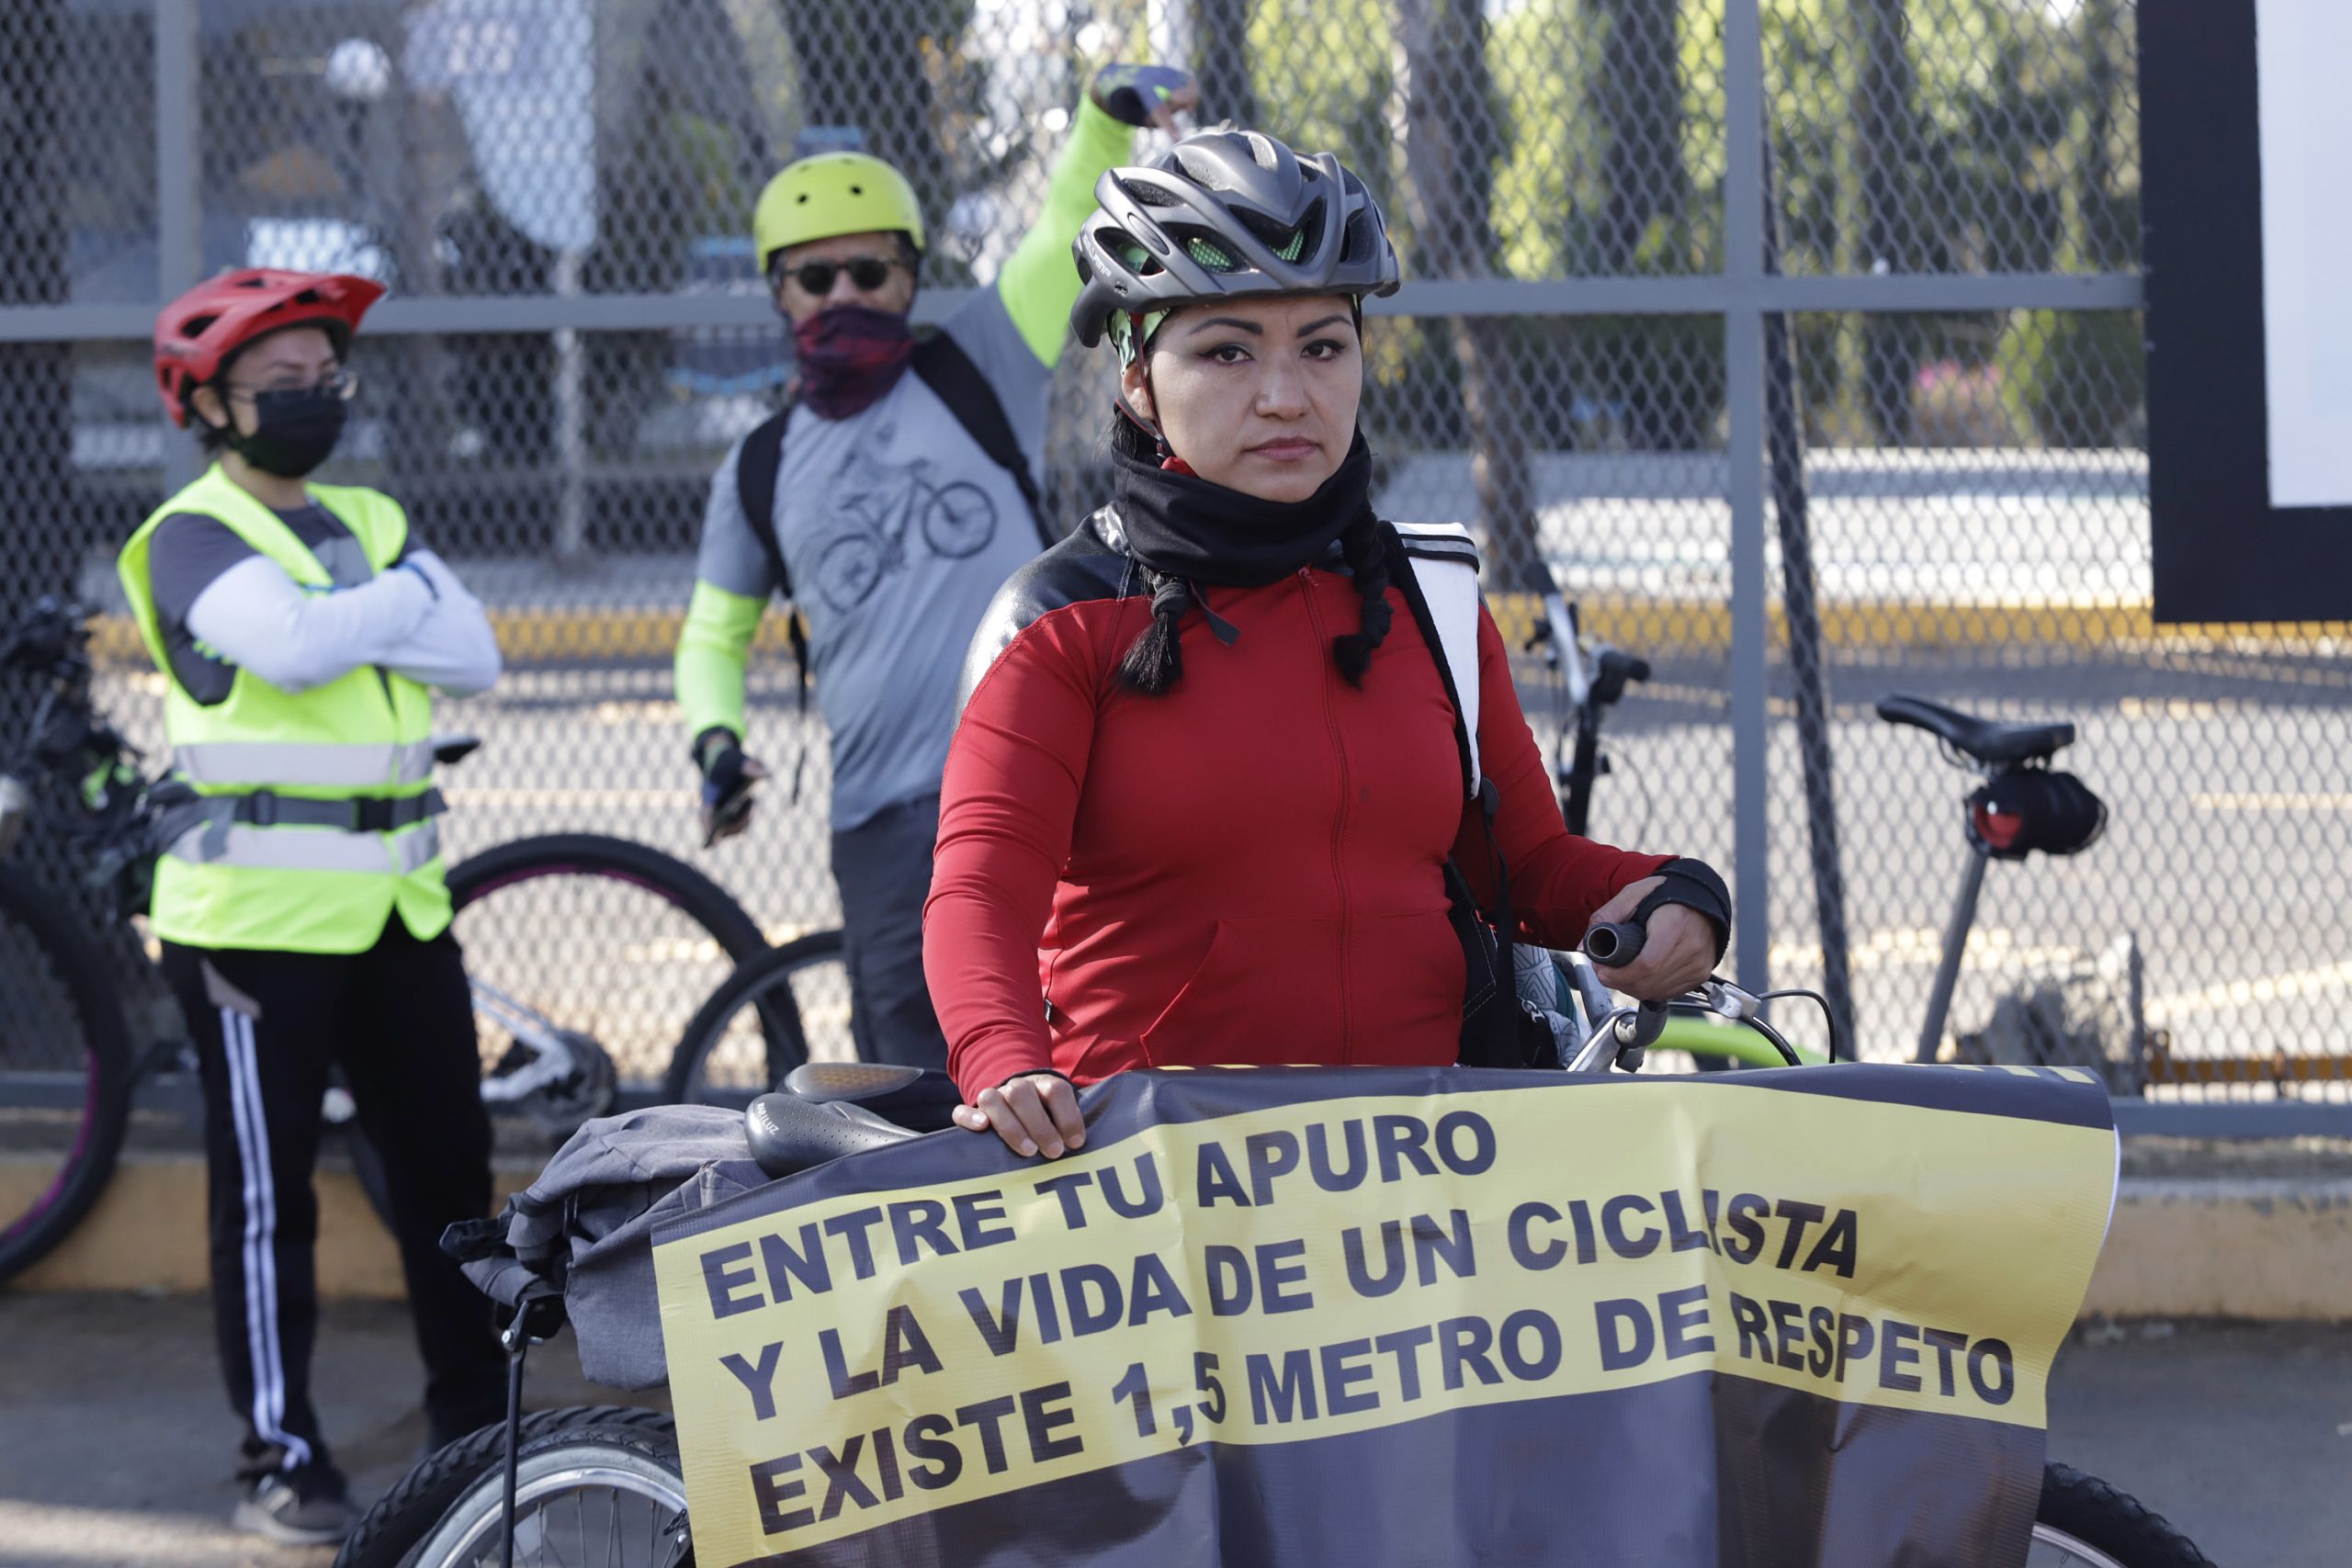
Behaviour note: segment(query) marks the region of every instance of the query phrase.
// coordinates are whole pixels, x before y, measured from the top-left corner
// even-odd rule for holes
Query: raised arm
[[[1040,365],[1051,367],[1059,355],[1080,286],[1070,248],[1085,218],[1094,209],[1094,186],[1102,173],[1132,155],[1133,130],[1145,125],[1170,125],[1175,114],[1189,111],[1198,101],[1198,90],[1187,72],[1161,66],[1114,64],[1102,67],[1079,105],[1070,133],[1051,172],[1043,210],[1000,274],[996,286],[1009,316]]]

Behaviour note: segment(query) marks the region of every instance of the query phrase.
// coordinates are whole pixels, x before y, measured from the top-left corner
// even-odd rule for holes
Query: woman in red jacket
[[[1500,636],[1477,612],[1476,751],[1500,799],[1490,824],[1471,796],[1445,661],[1430,649],[1402,581],[1416,569],[1369,501],[1370,455],[1355,423],[1363,382],[1361,299],[1396,288],[1397,266],[1377,204],[1331,154],[1305,159],[1255,131],[1214,131],[1186,139],[1150,167],[1110,171],[1075,250],[1086,285],[1072,321],[1087,344],[1110,334],[1125,364],[1114,433],[1115,501],[1009,581],[984,620],[966,669],[965,703],[947,763],[924,942],[925,972],[965,1100],[958,1123],[1051,1158],[1084,1142],[1073,1087],[1136,1066],[1248,1063],[1441,1065],[1456,1060],[1464,1019],[1465,953],[1449,916],[1448,856],[1489,908],[1498,853],[1521,931],[1546,946],[1574,945],[1593,919],[1645,919],[1650,938],[1638,962],[1604,977],[1638,998],[1669,997],[1703,978],[1723,953],[1729,910],[1721,880],[1699,863],[1630,853],[1569,836],[1517,699]]]

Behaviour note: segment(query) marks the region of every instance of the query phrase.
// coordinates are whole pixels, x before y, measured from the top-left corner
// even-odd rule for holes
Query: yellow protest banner
[[[2021,1551],[2039,1475],[2047,1370],[2086,1289],[2110,1204],[2115,1151],[2103,1093],[2081,1075],[1854,1066],[1682,1078],[1568,1079],[1556,1075],[1359,1071],[1134,1074],[1089,1092],[1089,1146],[1056,1163],[1015,1161],[994,1139],[953,1133],[835,1163],[731,1202],[656,1239],[663,1326],[699,1562],[857,1562],[883,1540],[923,1562],[978,1562],[1061,1531],[1059,1551],[1096,1561],[1393,1561],[1400,1540],[1467,1562],[1571,1518],[1623,1551],[1727,1528],[1802,1529],[1895,1561],[1927,1531],[1946,1550]],[[1501,1561],[1609,1561],[1531,1545]],[[1725,1454],[1743,1431],[1788,1446]]]

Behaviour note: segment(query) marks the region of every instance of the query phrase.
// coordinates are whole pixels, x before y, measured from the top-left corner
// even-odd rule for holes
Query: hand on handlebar
[[[1611,988],[1647,1002],[1669,1000],[1700,985],[1713,974],[1716,956],[1714,931],[1706,918],[1690,908],[1668,903],[1654,910],[1646,920],[1646,939],[1634,961],[1616,968],[1596,966],[1597,976]],[[1640,902],[1661,880],[1653,876],[1629,886],[1595,913],[1593,924],[1628,920]]]
[[[1026,1158],[1042,1153],[1048,1160],[1083,1147],[1086,1131],[1078,1108],[1076,1091],[1068,1080],[1049,1072],[1019,1076],[1000,1086],[981,1091],[974,1103],[959,1106],[952,1113],[956,1125],[972,1132],[994,1131],[1014,1153]]]

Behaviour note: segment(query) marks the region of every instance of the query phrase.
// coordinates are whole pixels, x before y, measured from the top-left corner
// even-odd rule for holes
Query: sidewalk
[[[0,1296],[0,1337],[9,1369],[0,1405],[0,1568],[326,1568],[326,1551],[275,1549],[231,1532],[223,1523],[235,1499],[225,1475],[236,1426],[218,1390],[206,1307],[196,1296]],[[2167,1516],[2219,1562],[2279,1568],[2338,1568],[2352,1525],[2352,1493],[2342,1484],[2352,1440],[2352,1333],[2299,1327],[2163,1326],[2077,1334],[2056,1363],[2051,1455],[2110,1480]],[[314,1379],[328,1429],[364,1500],[397,1481],[423,1432],[414,1402],[419,1375],[402,1312],[388,1303],[329,1303]],[[582,1382],[567,1338],[532,1355],[532,1405],[628,1402]]]

